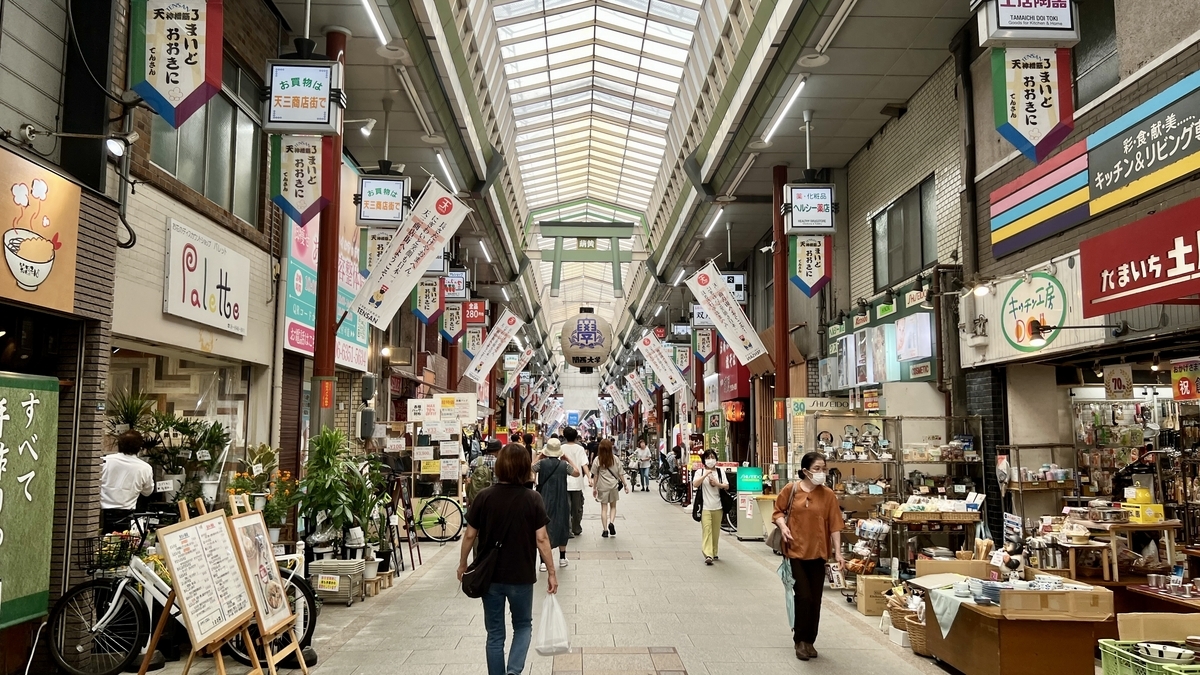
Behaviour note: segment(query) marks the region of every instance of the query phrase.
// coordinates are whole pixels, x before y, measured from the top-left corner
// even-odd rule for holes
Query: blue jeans
[[[522,585],[492,583],[483,597],[485,627],[487,631],[486,654],[489,675],[520,675],[524,668],[532,634],[533,584]],[[509,604],[512,616],[513,638],[506,671],[504,650],[506,635],[504,620],[506,599]]]
[[[639,467],[641,478],[642,485],[643,489],[648,490],[649,488],[649,474],[650,470],[649,467]]]

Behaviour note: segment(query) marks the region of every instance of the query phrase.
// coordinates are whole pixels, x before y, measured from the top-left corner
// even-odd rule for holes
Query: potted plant
[[[345,465],[348,454],[348,443],[344,433],[336,429],[324,428],[310,439],[309,453],[305,466],[305,474],[300,483],[299,505],[307,523],[312,525],[312,541],[315,554],[325,554],[327,545],[341,536],[342,529],[351,521],[352,515],[349,505],[351,500],[345,474]]]
[[[140,430],[151,415],[153,408],[153,401],[138,394],[134,394],[127,389],[113,393],[108,399],[105,409],[107,416],[109,435],[117,436],[131,429]]]
[[[143,449],[143,458],[154,468],[157,480],[172,481],[177,494],[186,479],[185,462],[185,450],[195,433],[197,422],[181,418],[174,413],[154,411],[143,423],[143,435],[146,440]],[[176,495],[164,495],[169,502]]]
[[[369,457],[362,461],[348,460],[346,464],[346,479],[351,500],[350,506],[353,520],[352,532],[366,545],[366,533],[372,529],[377,517],[379,507],[387,503],[388,495],[379,489],[382,483],[381,460],[376,457]],[[368,546],[366,560],[374,559]]]
[[[221,469],[224,465],[231,436],[220,422],[214,421],[210,423],[200,423],[196,433],[192,438],[191,450],[192,462],[195,471],[201,474],[200,483],[205,499],[211,506],[216,500],[221,477]]]
[[[258,446],[247,451],[247,457],[239,462],[243,472],[249,476],[254,483],[254,488],[249,492],[253,499],[253,509],[258,510],[265,510],[270,483],[278,466],[278,452],[266,444],[259,444]]]
[[[292,507],[296,502],[299,492],[297,482],[292,480],[289,472],[281,471],[277,475],[275,480],[270,483],[270,489],[266,496],[266,502],[263,511],[264,518],[268,527],[272,543],[278,543],[281,529],[285,522]]]
[[[378,571],[385,573],[389,571],[391,565],[392,551],[392,544],[390,535],[388,516],[385,510],[381,509],[374,525],[378,542],[378,547],[375,552],[375,557],[379,558],[379,564]]]

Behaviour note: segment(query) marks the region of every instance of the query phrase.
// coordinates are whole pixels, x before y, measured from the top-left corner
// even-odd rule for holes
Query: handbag
[[[777,555],[784,555],[784,549],[785,547],[781,530],[776,522],[772,521],[770,530],[766,535],[764,540],[766,545]],[[791,508],[795,500],[797,487],[795,483],[791,483],[792,492],[788,507],[784,513],[785,523],[787,523]]]
[[[477,555],[465,572],[461,581],[461,587],[464,593],[468,597],[477,599],[483,597],[489,589],[500,552],[512,521],[510,517],[505,526],[502,536],[495,540],[489,550],[482,555]]]
[[[693,505],[692,516],[695,521],[699,522],[702,520],[703,502],[703,486],[696,493]]]

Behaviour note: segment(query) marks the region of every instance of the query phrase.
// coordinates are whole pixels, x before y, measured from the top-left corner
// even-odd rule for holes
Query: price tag
[[[944,494],[946,493],[946,489],[943,487],[939,487],[938,489],[938,493],[940,494]]]
[[[209,461],[211,458],[211,454],[206,450],[198,450],[196,453],[196,457],[198,461]]]
[[[257,476],[263,474],[263,466],[261,463],[257,463],[252,466],[252,475]]]
[[[316,586],[318,590],[336,592],[340,589],[340,576],[336,575],[328,575],[321,574],[317,575]]]
[[[1063,514],[1066,515],[1070,513],[1070,511],[1071,507],[1064,507],[1062,511]]]
[[[962,494],[967,492],[966,486],[964,485],[955,485],[954,488],[956,493]]]
[[[389,526],[399,526],[399,514],[393,514],[388,517],[388,522]]]
[[[880,439],[879,442],[879,446],[882,448],[886,448],[890,446],[890,441],[889,441],[885,439]]]
[[[848,441],[843,441],[842,446],[843,449],[852,449],[853,445],[852,442]]]
[[[1136,496],[1136,487],[1125,487],[1124,490],[1124,496],[1125,500],[1133,500]]]
[[[1004,558],[1005,554],[1003,550],[996,550],[992,552],[990,564],[997,567],[1002,567],[1004,563]]]
[[[165,493],[172,492],[175,490],[175,480],[164,480],[162,481],[157,481],[155,485],[155,492]]]

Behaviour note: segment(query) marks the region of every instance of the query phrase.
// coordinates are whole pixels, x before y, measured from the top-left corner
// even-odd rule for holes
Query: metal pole
[[[781,165],[773,166],[772,214],[774,235],[773,268],[774,333],[776,381],[775,398],[790,398],[789,358],[790,352],[788,343],[790,339],[789,328],[787,261],[788,251],[782,212],[784,186],[787,182],[788,167]]]

